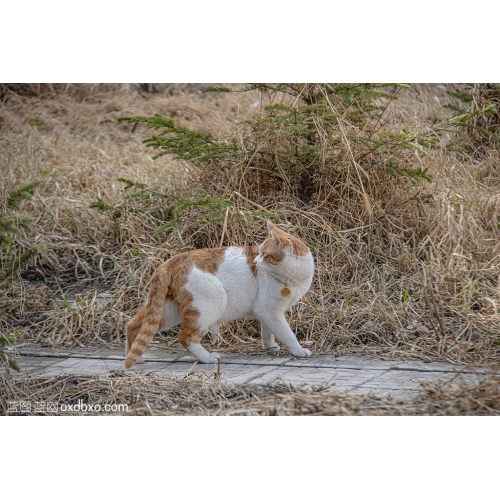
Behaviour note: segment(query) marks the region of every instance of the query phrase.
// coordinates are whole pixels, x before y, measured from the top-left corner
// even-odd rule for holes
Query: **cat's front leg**
[[[213,325],[209,328],[211,341],[212,344],[216,344],[219,342],[220,338],[220,325],[216,324],[214,325]]]
[[[268,350],[278,352],[280,349],[279,345],[274,341],[274,336],[271,330],[262,323],[261,326],[261,330],[262,348]]]
[[[277,339],[281,341],[288,351],[293,355],[299,357],[308,357],[312,355],[311,351],[301,346],[297,340],[286,319],[282,313],[278,313],[274,311],[265,311],[259,318],[263,326],[273,332]]]

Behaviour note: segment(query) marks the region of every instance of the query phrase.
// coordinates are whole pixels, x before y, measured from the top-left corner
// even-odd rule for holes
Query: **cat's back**
[[[181,253],[171,257],[161,267],[168,270],[176,275],[181,275],[188,279],[190,274],[208,273],[219,278],[224,282],[237,278],[248,279],[256,276],[257,271],[254,260],[258,253],[258,247],[254,246],[231,246],[229,247],[197,249]]]
[[[246,281],[256,277],[257,269],[254,260],[258,253],[258,247],[254,247],[248,246],[244,247],[234,246],[224,248],[224,255],[216,274],[224,283],[236,280],[239,281],[241,280]]]
[[[257,270],[253,261],[258,253],[258,247],[239,247],[234,246],[212,249],[203,249],[195,250],[176,255],[170,259],[164,264],[169,273],[173,275],[170,280],[172,293],[171,298],[183,302],[186,291],[198,310],[203,310],[207,307],[214,308],[214,302],[220,310],[218,322],[224,322],[249,316],[252,310],[252,305],[258,295]]]

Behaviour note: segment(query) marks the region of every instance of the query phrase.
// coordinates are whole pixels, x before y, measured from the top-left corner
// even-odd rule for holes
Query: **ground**
[[[360,363],[418,363],[427,374],[444,362],[465,371],[492,370],[489,375],[462,388],[463,398],[443,379],[445,389],[430,389],[415,384],[416,391],[399,403],[401,388],[394,393],[390,403],[373,403],[369,396],[327,392],[310,393],[299,387],[259,386],[259,394],[286,400],[324,398],[324,406],[311,403],[318,412],[342,413],[342,400],[356,413],[394,412],[398,414],[453,412],[460,414],[496,413],[500,407],[489,400],[499,364],[499,250],[500,212],[498,156],[494,147],[476,143],[471,150],[469,136],[458,136],[450,124],[453,85],[415,85],[401,91],[384,116],[383,125],[392,132],[430,133],[435,123],[442,124],[437,148],[405,154],[429,172],[433,181],[408,185],[403,189],[389,176],[383,185],[367,186],[368,200],[351,192],[335,200],[314,199],[305,204],[285,190],[273,196],[257,193],[243,175],[237,187],[230,182],[240,171],[230,169],[227,177],[207,179],[203,170],[167,155],[154,160],[142,141],[152,133],[141,126],[132,134],[130,125],[116,120],[124,116],[163,114],[182,126],[225,140],[235,136],[241,140],[249,131],[241,122],[267,116],[260,102],[269,98],[260,92],[203,94],[197,85],[162,85],[153,93],[133,85],[2,87],[0,108],[2,196],[5,200],[20,185],[37,181],[36,193],[16,213],[3,204],[1,217],[32,216],[31,228],[14,235],[14,252],[40,245],[43,251],[15,280],[2,279],[0,333],[15,342],[22,369],[47,349],[68,350],[68,367],[81,349],[112,348],[122,353],[125,324],[145,300],[150,273],[170,255],[198,247],[260,243],[268,217],[304,238],[314,250],[317,270],[311,291],[287,317],[300,341],[314,352],[313,360],[334,359],[326,383],[333,382],[340,365],[358,357]],[[167,385],[176,394],[179,383],[187,393],[192,374],[184,380],[163,378],[170,367],[182,376],[190,371],[177,360],[161,368],[161,374],[58,374],[21,372],[21,376],[1,375],[6,389],[1,408],[6,412],[7,397],[41,385],[51,399],[50,389],[83,383],[96,388],[98,398],[100,384],[114,385],[115,378],[147,392],[148,381]],[[260,356],[258,326],[251,321],[225,325],[218,349],[227,356]],[[199,380],[193,385],[217,393],[253,394],[257,389],[245,379],[230,380],[231,363],[226,364],[219,380]],[[152,347],[161,347],[164,357],[179,348],[174,331],[159,335]],[[208,399],[206,408],[186,406],[183,411],[197,413],[231,413],[232,409],[217,398],[217,411]],[[340,155],[347,169],[357,146],[353,140]],[[445,391],[443,406],[422,404],[426,396],[431,400]],[[258,408],[249,404],[243,412],[272,413],[267,406]],[[285,366],[274,366],[274,375],[286,376]],[[309,389],[326,379],[310,376]],[[244,166],[249,173],[253,168],[253,155]],[[8,251],[1,254],[2,266],[10,259]],[[256,374],[265,368],[247,363]],[[157,410],[169,412],[176,402]],[[384,402],[389,394],[374,394]],[[133,412],[148,412],[140,404]]]

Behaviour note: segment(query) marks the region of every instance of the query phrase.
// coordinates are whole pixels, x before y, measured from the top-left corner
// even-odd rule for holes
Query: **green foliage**
[[[0,334],[0,348],[4,348],[9,346],[14,343],[14,342],[13,338],[8,337],[1,333]]]
[[[379,84],[248,84],[238,92],[259,91],[266,105],[256,118],[240,123],[241,138],[224,140],[178,126],[170,119],[157,114],[152,117],[126,117],[119,119],[134,124],[133,131],[141,121],[149,128],[163,131],[143,141],[146,145],[159,151],[155,158],[164,154],[172,154],[175,158],[189,161],[203,169],[214,168],[214,172],[223,171],[236,164],[246,164],[246,172],[259,172],[260,194],[273,194],[280,186],[287,185],[293,190],[293,194],[306,203],[319,193],[324,177],[339,185],[347,185],[362,193],[372,173],[382,171],[399,179],[414,182],[431,180],[427,170],[413,168],[414,156],[404,153],[416,151],[422,155],[437,143],[431,134],[424,136],[404,131],[395,132],[384,129],[383,118],[388,106],[407,85]],[[205,92],[233,92],[234,90],[216,87],[205,89]]]
[[[108,210],[112,210],[114,207],[99,197],[98,197],[96,201],[91,203],[89,206],[91,207],[89,208],[95,208],[103,212]]]
[[[472,149],[474,150],[478,147],[498,149],[500,142],[500,84],[496,83],[489,83],[487,84],[464,84],[462,89],[448,93],[453,97],[457,99],[460,103],[445,106],[452,110],[454,114],[454,118],[450,122],[454,128],[468,136],[472,141]]]
[[[29,232],[34,218],[15,214],[22,209],[24,202],[31,200],[34,195],[38,182],[31,182],[4,194],[5,202],[0,205],[0,280],[18,277],[21,271],[31,264],[44,249],[44,245],[36,244],[22,250],[16,243],[16,236],[23,231]],[[21,371],[15,356],[15,352],[7,353],[6,349],[15,345],[15,335],[5,335],[0,332],[0,363],[10,369]],[[0,308],[5,308],[4,303],[0,301]],[[3,313],[0,321],[4,320]]]
[[[191,222],[191,227],[195,228],[206,224],[223,222],[227,207],[231,207],[235,204],[229,199],[215,199],[198,190],[193,198],[188,198],[178,197],[167,207],[167,211],[171,214],[171,219],[156,230],[153,235],[161,244],[173,230],[180,229],[180,220],[182,216],[192,211],[197,211],[197,218]]]
[[[126,201],[121,205],[113,205],[99,198],[89,206],[103,212],[113,211],[113,217],[119,218],[124,210],[145,213],[153,216],[155,220],[163,221],[153,233],[153,237],[161,244],[166,241],[172,232],[188,225],[192,230],[211,224],[222,224],[225,219],[230,220],[242,218],[249,222],[256,218],[277,218],[277,214],[273,211],[255,210],[230,210],[235,205],[232,200],[225,198],[215,198],[200,190],[191,197],[187,198],[160,192],[142,183],[123,178],[117,179],[125,184],[125,189],[130,199],[140,203],[130,203]],[[167,205],[163,202],[159,205],[153,201],[166,198],[170,200]],[[135,187],[133,192],[128,191]]]
[[[207,92],[216,93],[227,93],[231,92],[231,89],[223,87],[207,87],[201,92],[204,93],[209,93]]]
[[[397,160],[391,157],[386,160],[385,166],[388,173],[392,175],[398,175],[408,177],[415,180],[425,180],[431,182],[432,180],[428,173],[428,169],[415,168],[407,167],[402,167],[397,161]]]
[[[21,186],[17,189],[9,192],[7,199],[7,204],[8,208],[17,211],[19,211],[23,202],[24,201],[32,199],[36,189],[40,182],[32,182]]]
[[[220,199],[214,198],[199,190],[193,198],[187,198],[179,197],[167,207],[170,215],[170,220],[156,229],[153,235],[161,245],[173,231],[186,227],[191,229],[195,229],[208,226],[213,224],[220,225],[227,219],[229,221],[239,219],[243,219],[247,222],[252,222],[255,218],[277,219],[279,218],[277,213],[273,211],[255,210],[230,210],[234,205],[233,201],[229,199]]]
[[[11,347],[15,344],[14,336],[7,336],[1,333],[0,334],[0,363],[7,367],[7,369],[11,368],[18,372],[20,371],[20,367],[15,357],[15,353],[8,354],[4,349]]]
[[[170,119],[157,114],[152,117],[127,117],[119,118],[119,121],[124,121],[135,124],[132,129],[133,133],[139,123],[146,123],[147,127],[154,130],[163,129],[161,133],[153,136],[143,141],[145,145],[159,151],[153,158],[155,159],[166,154],[171,154],[177,159],[190,161],[197,165],[202,165],[207,161],[230,157],[233,150],[234,152],[234,145],[217,141],[211,134],[197,132],[177,125]]]
[[[25,250],[20,250],[15,244],[14,238],[22,231],[30,231],[33,218],[29,216],[17,216],[13,212],[20,211],[24,202],[32,199],[37,186],[38,182],[31,183],[22,185],[18,188],[7,193],[5,197],[6,201],[0,214],[0,279],[17,276],[20,272],[33,262],[36,258],[43,250],[44,246],[40,244],[33,245]]]
[[[167,192],[161,192],[153,190],[145,184],[133,181],[128,179],[122,178],[118,178],[118,182],[119,181],[126,184],[125,191],[129,190],[130,188],[134,187],[138,189],[134,195],[134,196],[142,198],[150,198],[151,196],[171,199],[175,199],[175,197]]]

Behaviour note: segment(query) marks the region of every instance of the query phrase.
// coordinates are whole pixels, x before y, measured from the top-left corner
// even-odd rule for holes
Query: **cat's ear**
[[[270,233],[274,230],[278,228],[272,223],[272,222],[268,220],[267,223],[267,227]]]
[[[283,246],[284,248],[286,242],[279,236],[279,231],[280,231],[278,227],[270,221],[267,221],[267,227],[272,240],[273,240],[279,249],[283,249]]]
[[[275,231],[271,230],[270,231],[270,235],[272,239],[278,247],[280,249],[284,248],[283,247],[283,243],[281,239],[277,235]]]

